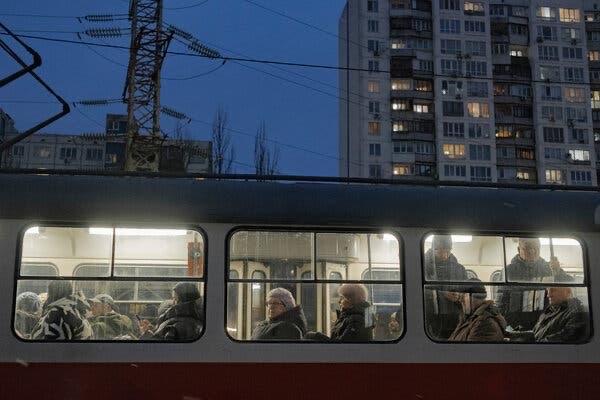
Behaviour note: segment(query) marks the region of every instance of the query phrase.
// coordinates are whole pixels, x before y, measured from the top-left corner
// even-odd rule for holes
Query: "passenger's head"
[[[402,316],[401,309],[397,311],[392,313],[390,317],[390,319],[388,323],[388,328],[390,332],[391,333],[395,334],[399,334],[401,331],[401,322]]]
[[[572,297],[572,289],[569,287],[548,287],[547,290],[548,297],[550,305],[555,305],[560,304],[566,301]]]
[[[518,251],[519,257],[523,260],[527,262],[533,262],[537,261],[540,257],[540,240],[537,238],[519,238],[518,243]]]
[[[152,321],[158,317],[158,306],[155,304],[146,304],[143,309],[139,316],[142,319],[146,319]]]
[[[48,294],[46,304],[50,304],[62,298],[68,297],[73,294],[73,287],[70,281],[56,280],[50,282],[48,286]]]
[[[116,306],[114,300],[110,295],[106,294],[100,294],[89,300],[91,307],[91,311],[94,316],[106,315],[110,313],[114,310],[116,310]]]
[[[190,282],[180,282],[174,287],[173,292],[173,300],[174,304],[190,302],[197,300],[201,297],[197,284]]]
[[[356,305],[364,302],[367,300],[368,294],[367,288],[361,284],[343,284],[338,288],[339,300],[339,305],[342,310],[344,310],[352,308]]]
[[[273,319],[288,311],[292,309],[296,306],[295,300],[291,292],[283,288],[276,288],[268,292],[266,302],[267,312],[267,316],[269,319]]]
[[[432,243],[432,247],[434,254],[436,262],[444,262],[448,260],[451,254],[452,246],[452,239],[450,235],[434,235]]]
[[[464,312],[468,314],[476,309],[485,301],[487,297],[487,293],[486,289],[484,285],[479,279],[475,278],[471,278],[467,283],[455,291],[459,292],[461,295],[461,303],[463,307]]]
[[[16,303],[16,310],[21,311],[31,314],[39,314],[41,311],[41,302],[39,297],[36,293],[30,292],[23,292],[17,296]]]

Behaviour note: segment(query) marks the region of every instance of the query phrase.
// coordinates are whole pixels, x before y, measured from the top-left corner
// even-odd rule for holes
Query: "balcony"
[[[501,104],[522,104],[524,103],[528,104],[532,102],[532,98],[530,97],[521,96],[505,95],[495,95],[494,98],[494,103]]]
[[[434,96],[432,91],[426,92],[428,91],[406,90],[391,90],[392,98],[412,99],[433,100]]]
[[[536,162],[535,160],[531,160],[516,158],[497,158],[497,165],[499,166],[522,167],[531,168],[535,168],[536,166]]]
[[[401,132],[392,132],[392,140],[405,140],[424,141],[435,142],[435,134],[432,132],[426,132],[406,131]]]
[[[434,119],[434,115],[433,111],[428,113],[418,113],[411,110],[392,110],[390,114],[392,119],[399,120],[417,120],[417,119],[430,121]],[[431,107],[433,108],[433,104]]]

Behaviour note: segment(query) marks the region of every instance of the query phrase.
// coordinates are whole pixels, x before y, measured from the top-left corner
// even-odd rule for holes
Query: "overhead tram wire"
[[[201,6],[207,3],[210,0],[203,0],[203,1],[185,6],[173,7],[163,7],[164,10],[168,10],[172,11],[177,10],[189,9]]]

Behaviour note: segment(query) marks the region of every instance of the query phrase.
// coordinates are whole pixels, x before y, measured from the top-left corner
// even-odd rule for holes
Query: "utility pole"
[[[127,104],[128,132],[127,131],[125,171],[146,171],[157,172],[159,167],[161,148],[164,140],[160,128],[160,77],[162,65],[173,34],[164,32],[162,19],[163,5],[163,0],[131,0],[129,13],[131,21],[131,37],[130,54],[127,77],[123,97]]]

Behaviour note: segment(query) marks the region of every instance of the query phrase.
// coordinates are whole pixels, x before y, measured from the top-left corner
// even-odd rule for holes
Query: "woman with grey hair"
[[[252,336],[252,340],[300,340],[306,332],[307,326],[307,322],[301,306],[297,305],[291,292],[283,288],[276,288],[267,293],[266,305],[267,319],[259,323],[253,331]]]
[[[331,341],[354,342],[366,342],[373,339],[373,326],[367,322],[368,318],[367,312],[370,305],[367,301],[368,293],[367,288],[361,284],[343,284],[338,289],[339,299],[338,303],[340,308],[337,312],[337,319],[331,331]]]

